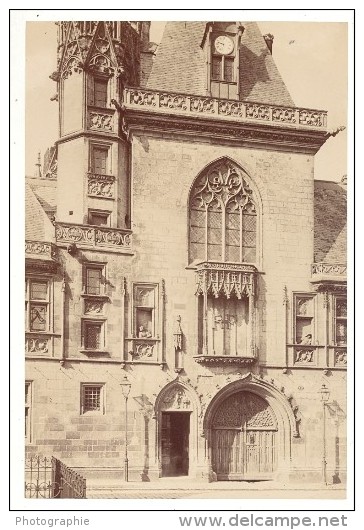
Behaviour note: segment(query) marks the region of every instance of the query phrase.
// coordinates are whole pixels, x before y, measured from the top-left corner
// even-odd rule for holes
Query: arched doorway
[[[212,419],[212,438],[211,442],[212,448],[212,467],[218,480],[260,480],[272,478],[277,466],[276,436],[278,425],[274,412],[265,399],[254,393],[247,391],[239,391],[226,398],[217,409]]]
[[[191,476],[196,472],[197,456],[197,435],[198,399],[193,389],[187,384],[180,380],[169,383],[161,391],[156,400],[155,408],[157,423],[157,444],[159,476],[164,477]]]

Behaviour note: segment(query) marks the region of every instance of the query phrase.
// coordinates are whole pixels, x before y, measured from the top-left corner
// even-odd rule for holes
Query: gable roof
[[[26,181],[43,208],[47,214],[51,215],[55,213],[56,209],[57,180],[35,177],[26,177]]]
[[[334,182],[315,180],[314,187],[314,262],[346,264],[347,256],[347,193],[346,186],[342,184]]]
[[[178,22],[166,22],[162,39],[156,53],[150,73],[146,83],[146,88],[200,95],[207,95],[206,82],[206,57],[201,45],[206,29],[206,22]],[[294,106],[294,103],[282,79],[256,22],[242,22],[245,29],[241,39],[239,68],[240,74],[240,99],[247,101],[251,101],[288,106]]]
[[[25,218],[26,222],[25,227],[25,239],[29,241],[41,241],[52,242],[54,239],[54,227],[29,185],[26,183],[25,196]]]

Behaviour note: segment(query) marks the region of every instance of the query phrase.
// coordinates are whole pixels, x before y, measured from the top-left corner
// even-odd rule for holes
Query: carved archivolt
[[[277,423],[274,414],[272,410],[264,399],[257,395],[249,392],[241,391],[227,398],[221,405],[214,416],[213,423],[213,427],[250,428],[254,428],[277,429]]]

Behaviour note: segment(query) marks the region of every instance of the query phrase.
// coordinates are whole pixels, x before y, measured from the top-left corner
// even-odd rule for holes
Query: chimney
[[[263,37],[264,39],[271,55],[272,55],[272,48],[274,37],[272,34],[268,33],[269,34],[263,35]]]
[[[141,22],[141,51],[147,51],[149,50],[150,36],[150,30],[151,22]]]

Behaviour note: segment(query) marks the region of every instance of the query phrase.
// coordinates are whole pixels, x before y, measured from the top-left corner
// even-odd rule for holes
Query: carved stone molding
[[[154,107],[158,109],[167,109],[188,114],[197,113],[203,115],[214,115],[250,121],[280,123],[302,127],[325,129],[327,120],[327,113],[326,111],[269,105],[264,104],[214,98],[210,98],[202,96],[191,96],[184,94],[160,92],[151,90],[126,88],[124,94],[124,100],[127,105],[133,105],[150,107]]]
[[[295,354],[294,363],[297,364],[305,364],[309,365],[312,364],[312,365],[316,364],[316,360],[315,356],[316,350],[313,348],[299,348],[295,349]]]
[[[345,349],[336,349],[334,353],[334,358],[335,366],[342,366],[346,367],[347,363],[347,350]]]
[[[104,113],[93,111],[89,111],[89,128],[92,130],[102,130],[110,132],[114,130],[113,121],[113,114],[108,113]]]
[[[40,258],[46,258],[52,260],[57,260],[57,251],[56,246],[51,243],[47,242],[37,241],[31,241],[27,240],[25,243],[25,252],[26,256],[29,255],[34,255]]]
[[[239,145],[250,145],[266,149],[270,147],[285,151],[291,151],[315,154],[327,139],[326,129],[321,130],[315,127],[311,130],[296,128],[289,129],[287,124],[262,120],[245,119],[240,122],[227,115],[220,115],[208,121],[206,115],[194,113],[184,115],[181,111],[173,115],[162,111],[158,113],[155,108],[134,105],[126,106],[125,115],[130,132],[144,134],[146,129],[163,133],[167,131],[171,134],[193,137],[198,134],[200,140],[213,137],[225,139]],[[248,122],[256,122],[252,128]],[[224,123],[223,118],[230,121]],[[154,112],[147,112],[152,109]]]
[[[346,280],[347,270],[347,265],[343,264],[316,263],[311,265],[311,271],[313,277],[317,275],[329,277],[334,276],[339,276]]]
[[[229,298],[234,294],[239,300],[244,296],[254,296],[254,289],[256,269],[254,266],[223,263],[204,262],[197,265],[196,280],[197,286],[196,295],[209,294],[217,298],[221,296]]]
[[[50,336],[39,335],[32,333],[26,333],[25,342],[25,350],[26,354],[42,355],[46,355],[51,354],[51,340]]]
[[[90,315],[98,315],[103,313],[104,305],[104,301],[102,300],[92,299],[88,299],[86,298],[84,303],[85,305],[84,309],[84,313]]]
[[[232,356],[227,356],[205,355],[201,355],[197,356],[194,356],[194,360],[199,364],[202,364],[208,366],[218,366],[247,365],[245,366],[252,365],[257,360],[255,356],[250,357]]]
[[[181,385],[177,384],[170,389],[163,397],[162,402],[162,410],[192,410],[193,408],[191,400],[185,388]]]
[[[213,427],[217,428],[221,427],[240,428],[245,424],[247,429],[252,428],[262,428],[275,430],[277,427],[277,421],[272,410],[264,399],[248,391],[241,391],[234,394],[222,402],[213,419]]]
[[[115,177],[110,175],[103,175],[92,173],[88,173],[88,195],[90,196],[106,198],[114,198],[114,189]]]

